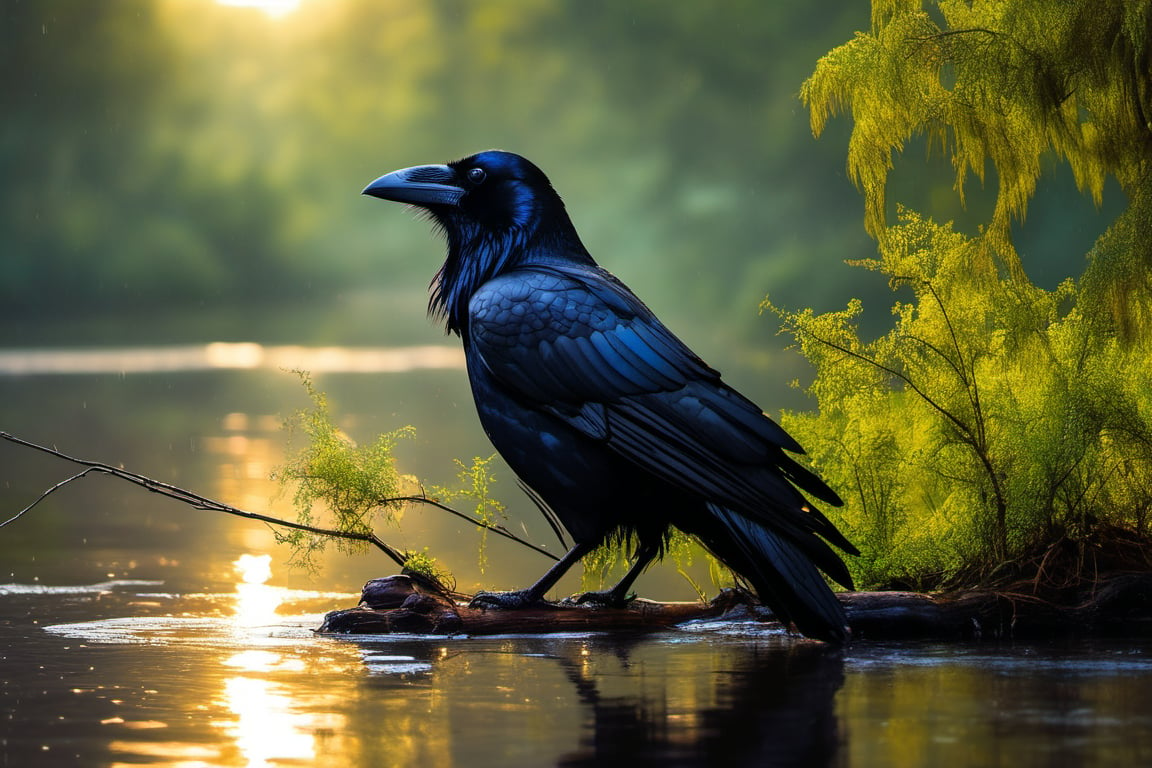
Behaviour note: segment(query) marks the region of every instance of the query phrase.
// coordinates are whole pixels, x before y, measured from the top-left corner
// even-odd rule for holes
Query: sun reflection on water
[[[241,764],[250,768],[260,768],[288,761],[310,761],[316,758],[316,729],[330,727],[332,717],[299,711],[299,703],[286,685],[269,678],[274,675],[303,672],[307,664],[297,656],[272,648],[263,647],[240,650],[223,660],[223,664],[237,673],[225,679],[220,703],[236,717],[217,723],[233,743]],[[250,632],[252,628],[274,625],[277,621],[277,609],[284,600],[284,590],[266,584],[272,575],[270,555],[243,554],[232,565],[238,577],[233,619],[238,629]]]
[[[262,555],[243,554],[234,562],[233,567],[241,579],[236,585],[236,600],[234,620],[238,627],[249,628],[270,625],[277,622],[277,609],[283,601],[283,591],[265,584],[271,576],[271,556],[266,554]]]
[[[257,768],[286,760],[312,760],[315,756],[315,737],[311,731],[313,724],[309,715],[293,712],[293,701],[283,686],[258,677],[238,676],[226,680],[222,702],[236,715],[236,720],[221,725],[233,740],[248,768]]]

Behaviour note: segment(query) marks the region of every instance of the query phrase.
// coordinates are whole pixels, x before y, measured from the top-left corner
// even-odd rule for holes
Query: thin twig
[[[0,523],[0,529],[14,522],[30,511],[54,492],[96,470],[90,467],[58,483],[45,491],[34,501],[19,512],[8,519]]]
[[[914,392],[932,408],[943,416],[949,421],[965,436],[974,440],[974,436],[969,427],[960,419],[935,401],[906,374],[867,356],[835,342],[824,338],[806,329],[798,329],[799,332],[807,335],[818,342],[868,364],[901,380]]]
[[[192,492],[127,470],[100,462],[79,459],[50,448],[17,437],[6,432],[0,431],[0,438],[43,452],[66,461],[86,467],[84,471],[58,484],[43,494],[31,505],[3,524],[5,525],[17,519],[55,490],[92,472],[110,475],[142,487],[149,491],[177,500],[204,511],[214,511],[325,536],[370,543],[399,565],[404,566],[407,561],[405,554],[372,534],[321,528],[239,509]]]
[[[550,558],[555,561],[559,561],[559,556],[518,536],[499,524],[490,523],[454,509],[440,502],[425,495],[416,495],[412,496],[403,496],[391,498],[381,503],[400,502],[415,502],[427,504],[435,507],[494,533],[519,543]]]

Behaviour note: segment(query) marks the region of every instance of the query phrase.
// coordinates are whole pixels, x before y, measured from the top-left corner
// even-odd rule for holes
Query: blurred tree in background
[[[894,289],[912,289],[909,300],[895,303],[895,327],[875,341],[865,341],[856,326],[860,303],[829,314],[776,310],[818,373],[811,387],[821,414],[791,414],[784,423],[812,451],[814,463],[848,500],[840,521],[865,554],[854,564],[863,584],[906,583],[927,586],[1018,576],[1029,569],[1005,564],[1036,555],[1030,578],[1073,579],[1051,554],[1071,541],[1084,572],[1130,564],[1107,563],[1102,542],[1122,531],[1146,537],[1152,508],[1152,39],[1152,3],[1118,0],[974,2],[946,0],[930,3],[873,0],[873,28],[823,57],[803,90],[817,134],[838,111],[852,114],[848,170],[865,195],[868,227],[880,245],[880,257],[859,264],[886,275]],[[1052,161],[1067,162],[1080,188],[1098,200],[1111,176],[1127,198],[1127,206],[1093,246],[1081,276],[1045,290],[1027,275],[1012,241],[1012,218],[1021,218]],[[956,195],[963,198],[967,177],[995,171],[996,196],[987,225],[970,237],[904,209],[890,222],[886,190],[894,156],[916,134],[924,134],[953,164]]]
[[[384,245],[380,213],[356,198],[362,185],[379,173],[402,165],[451,159],[492,145],[523,152],[547,170],[567,198],[584,237],[606,265],[636,281],[647,299],[685,314],[680,326],[722,321],[737,334],[771,334],[754,316],[759,295],[769,286],[819,303],[841,298],[836,279],[810,280],[809,267],[869,253],[858,228],[817,225],[830,210],[854,221],[860,211],[833,146],[812,142],[795,95],[813,59],[866,20],[857,4],[847,0],[817,9],[798,0],[769,4],[732,0],[710,5],[523,0],[493,5],[442,0],[418,4],[364,0],[306,0],[282,18],[204,0],[15,0],[0,7],[0,105],[6,115],[0,133],[0,308],[7,343],[18,343],[46,322],[63,322],[74,330],[108,315],[163,317],[184,310],[206,318],[229,307],[331,301],[342,293],[369,288],[421,290],[436,267],[440,249],[420,227],[391,227]]]
[[[168,316],[192,316],[185,337],[242,338],[280,332],[294,341],[348,342],[351,323],[324,322],[319,311],[293,324],[303,305],[325,306],[332,317],[337,298],[366,290],[419,293],[436,267],[440,247],[418,226],[382,228],[381,215],[355,196],[365,181],[392,167],[451,159],[492,145],[522,152],[546,169],[568,201],[577,224],[597,258],[633,284],[679,331],[768,341],[773,328],[755,319],[755,306],[765,289],[811,306],[832,307],[854,292],[883,293],[882,282],[863,286],[839,261],[867,256],[873,248],[856,224],[861,213],[834,142],[812,142],[796,93],[815,58],[868,22],[861,4],[844,0],[818,7],[796,0],[769,4],[732,0],[707,5],[526,0],[491,5],[445,0],[419,4],[365,0],[306,0],[281,18],[208,0],[15,0],[0,7],[0,104],[6,117],[0,132],[0,310],[5,343],[58,343],[91,326],[83,341],[116,343],[125,326],[104,319],[148,312],[156,324],[128,323],[129,333],[169,334]],[[896,195],[910,204],[947,200],[951,172],[937,168],[894,182]],[[1068,189],[1057,193],[1062,212],[1098,234],[1097,216]],[[284,328],[255,322],[279,303],[293,306]],[[965,218],[956,204],[943,210],[947,218]],[[228,316],[246,306],[248,322]]]

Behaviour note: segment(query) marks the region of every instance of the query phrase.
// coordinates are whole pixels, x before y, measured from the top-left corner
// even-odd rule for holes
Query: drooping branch
[[[406,554],[385,542],[373,533],[349,531],[319,527],[240,509],[193,492],[128,470],[101,462],[76,458],[58,450],[23,439],[0,430],[0,438],[86,468],[82,471],[56,484],[42,493],[37,499],[8,519],[0,523],[0,528],[18,520],[58,490],[92,473],[107,474],[201,510],[217,512],[322,536],[368,543],[378,549],[400,566],[404,566],[408,560]],[[464,514],[426,496],[419,495],[384,499],[380,503],[400,502],[423,503],[448,512],[556,560],[556,555],[514,534],[502,526],[486,522]]]
[[[97,469],[90,467],[68,478],[57,483],[43,492],[37,499],[8,519],[0,523],[0,529],[16,521],[32,510],[49,496],[72,482],[80,479]]]
[[[407,560],[404,553],[388,544],[374,534],[335,530],[318,527],[239,509],[188,490],[101,462],[80,459],[51,448],[28,441],[5,432],[0,432],[0,437],[11,442],[31,448],[72,463],[87,467],[83,471],[57,484],[49,489],[30,505],[0,525],[6,525],[20,518],[50,495],[61,488],[94,472],[112,476],[204,511],[213,511],[330,537],[365,542],[374,546],[399,565],[403,566]]]
[[[806,329],[797,330],[823,345],[866,363],[900,380],[926,403],[953,424],[961,434],[970,439],[975,439],[974,435],[968,425],[933,399],[905,373],[884,364],[868,356],[829,339],[824,338]]]
[[[382,503],[397,502],[410,502],[427,504],[453,515],[501,536],[517,542],[555,561],[559,561],[560,557],[540,546],[523,539],[510,531],[502,525],[486,522],[465,513],[461,512],[425,495],[413,495],[411,496],[402,496],[389,499]]]

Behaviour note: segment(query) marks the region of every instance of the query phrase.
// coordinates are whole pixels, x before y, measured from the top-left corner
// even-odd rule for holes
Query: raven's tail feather
[[[817,568],[799,546],[756,522],[717,504],[707,503],[708,510],[719,525],[713,526],[705,533],[697,535],[712,552],[753,586],[761,599],[783,623],[792,622],[803,635],[835,643],[843,643],[848,639],[849,631],[844,609]]]

